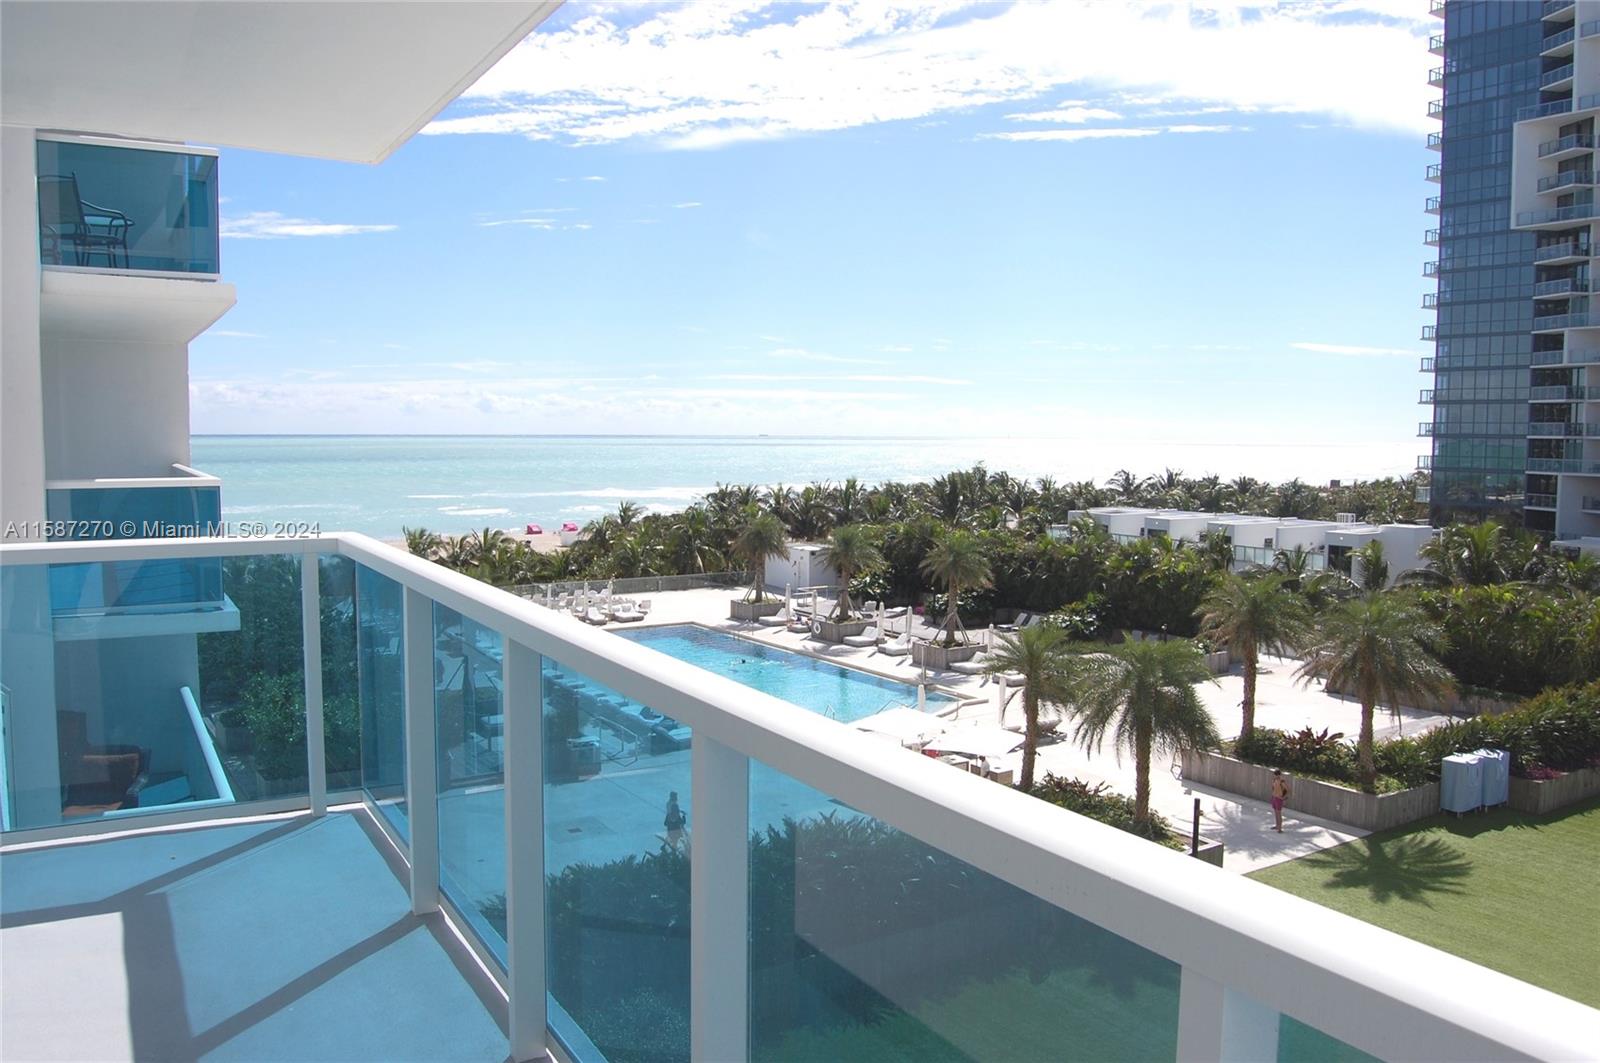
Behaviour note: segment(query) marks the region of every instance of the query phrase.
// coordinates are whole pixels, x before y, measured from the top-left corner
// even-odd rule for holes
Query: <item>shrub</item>
[[[1548,777],[1540,769],[1568,771],[1590,766],[1600,757],[1600,681],[1587,684],[1547,690],[1508,713],[1495,716],[1480,716],[1447,724],[1414,739],[1391,739],[1377,746],[1380,767],[1387,748],[1397,742],[1415,742],[1416,757],[1428,779],[1438,779],[1440,760],[1452,754],[1486,748],[1504,749],[1511,753],[1513,774],[1529,778]]]
[[[1430,780],[1430,760],[1421,743],[1414,738],[1395,737],[1375,745],[1374,753],[1376,766],[1380,775],[1394,778],[1407,788],[1423,785]],[[1435,766],[1432,774],[1438,774]]]
[[[1030,793],[1036,797],[1058,806],[1152,841],[1182,848],[1182,840],[1176,836],[1169,821],[1153,812],[1145,823],[1136,822],[1134,815],[1136,804],[1133,798],[1112,791],[1106,783],[1091,784],[1076,778],[1066,779],[1047,773],[1042,782],[1037,782]]]
[[[1105,630],[1106,604],[1101,595],[1091,593],[1081,600],[1069,603],[1052,612],[1045,619],[1043,623],[1061,629],[1071,640],[1086,641],[1099,638]]]
[[[1308,727],[1298,732],[1290,733],[1275,729],[1256,727],[1250,738],[1236,741],[1233,746],[1233,755],[1242,760],[1307,776],[1317,776],[1339,782],[1354,782],[1358,776],[1354,750],[1343,741],[1343,735],[1325,730],[1316,733]]]

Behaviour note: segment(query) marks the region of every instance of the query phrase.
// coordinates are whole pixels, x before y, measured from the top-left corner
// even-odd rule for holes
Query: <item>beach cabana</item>
[[[853,725],[856,729],[893,738],[906,748],[921,749],[943,732],[944,728],[938,718],[905,706],[895,706],[857,721]]]

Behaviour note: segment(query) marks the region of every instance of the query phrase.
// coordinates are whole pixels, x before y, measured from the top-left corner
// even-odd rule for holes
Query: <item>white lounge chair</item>
[[[612,608],[611,617],[616,622],[634,622],[644,619],[644,613],[638,610],[633,602],[624,600],[620,606]]]
[[[987,653],[980,653],[970,660],[962,662],[953,662],[948,665],[949,670],[965,675],[985,675],[988,670],[991,658]]]
[[[637,607],[640,614],[643,615],[648,614],[651,610],[652,604],[651,600],[646,599],[640,601]]]
[[[605,611],[596,605],[588,607],[584,615],[584,619],[591,624],[599,625],[603,625],[608,622],[610,618]]]
[[[842,641],[845,645],[853,647],[866,647],[875,646],[881,638],[878,627],[874,625],[867,628],[859,635],[844,636]]]
[[[773,615],[757,617],[757,623],[763,626],[772,627],[787,626],[791,620],[791,610],[786,606]]]
[[[878,646],[878,652],[893,656],[904,656],[909,655],[911,648],[911,635],[907,632],[901,634],[895,638]]]

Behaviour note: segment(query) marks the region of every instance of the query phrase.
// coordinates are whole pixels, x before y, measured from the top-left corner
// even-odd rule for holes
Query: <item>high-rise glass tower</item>
[[[1439,315],[1423,337],[1436,340],[1436,355],[1422,364],[1436,379],[1422,397],[1435,411],[1421,432],[1433,440],[1431,506],[1435,521],[1493,516],[1566,538],[1600,533],[1600,306],[1590,315],[1591,228],[1594,215],[1596,116],[1600,114],[1600,0],[1433,0],[1433,11],[1444,18],[1444,30],[1430,45],[1444,60],[1431,79],[1445,95],[1429,109],[1444,125],[1428,141],[1442,156],[1427,176],[1441,184],[1440,195],[1427,203],[1441,222],[1427,237],[1440,254],[1424,271],[1438,278],[1438,292],[1424,299]]]

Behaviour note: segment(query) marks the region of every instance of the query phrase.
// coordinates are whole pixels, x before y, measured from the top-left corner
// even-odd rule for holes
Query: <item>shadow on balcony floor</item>
[[[0,992],[0,1055],[7,1059],[504,1060],[504,1003],[438,916],[411,916],[407,893],[364,812],[349,812],[138,835],[6,853],[0,860],[0,949],[6,958]]]

